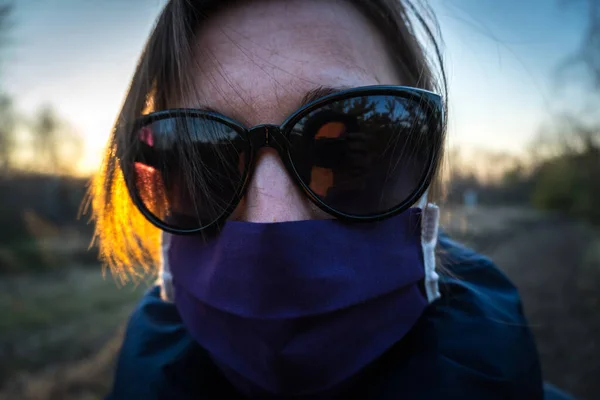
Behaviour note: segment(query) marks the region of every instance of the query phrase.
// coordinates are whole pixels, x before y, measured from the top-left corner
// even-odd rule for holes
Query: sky
[[[560,5],[568,0],[430,0],[439,20],[444,41],[444,54],[449,84],[449,144],[474,151],[482,149],[518,154],[536,135],[541,124],[548,121],[561,103],[577,101],[557,85],[558,66],[576,51],[582,37],[586,21],[584,2],[576,0],[569,6]],[[85,137],[86,156],[81,166],[82,171],[91,172],[98,166],[101,153],[130,81],[139,55],[165,0],[16,0],[9,46],[0,76],[0,86],[14,97],[18,110],[29,114],[45,103],[53,105],[60,115]]]

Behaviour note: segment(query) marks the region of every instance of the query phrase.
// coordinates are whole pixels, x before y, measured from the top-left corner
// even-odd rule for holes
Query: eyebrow
[[[304,107],[306,105],[323,97],[346,90],[352,88],[349,86],[341,86],[337,87],[329,86],[319,86],[306,92],[301,101],[298,108]],[[213,108],[209,106],[205,105],[201,105],[195,109],[198,110],[224,115],[224,114]],[[244,120],[238,117],[237,120],[242,121]]]
[[[348,87],[337,87],[320,86],[310,90],[305,94],[300,104],[300,108],[308,104],[321,98],[350,88]]]

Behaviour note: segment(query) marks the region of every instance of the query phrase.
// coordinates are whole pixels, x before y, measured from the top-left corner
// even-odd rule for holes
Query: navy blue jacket
[[[532,335],[525,319],[517,290],[505,275],[487,258],[461,246],[442,234],[440,244],[445,253],[445,268],[449,271],[441,279],[440,287],[442,298],[429,306],[409,334],[403,338],[385,354],[345,384],[347,391],[339,398],[388,400],[409,399],[544,399],[544,392],[537,350]],[[193,399],[197,400],[222,399],[242,399],[229,382],[223,377],[206,352],[190,336],[183,325],[174,305],[161,300],[158,286],[147,293],[131,316],[118,363],[113,389],[108,400],[133,399]],[[546,399],[563,397],[552,397],[547,392]]]

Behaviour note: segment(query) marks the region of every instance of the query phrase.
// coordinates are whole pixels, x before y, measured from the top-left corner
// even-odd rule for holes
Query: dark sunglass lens
[[[431,112],[418,99],[383,95],[375,95],[350,98],[333,102],[311,112],[300,120],[293,128],[290,137],[291,147],[290,154],[291,160],[302,182],[324,203],[339,212],[355,216],[371,216],[384,213],[394,209],[411,197],[421,184],[429,169],[439,134],[431,118]]]
[[[224,123],[197,116],[174,116],[154,121],[144,126],[137,133],[138,140],[133,171],[135,186],[139,200],[150,213],[164,223],[174,228],[186,230],[201,228],[212,223],[231,210],[242,186],[246,171],[248,142],[236,129]]]

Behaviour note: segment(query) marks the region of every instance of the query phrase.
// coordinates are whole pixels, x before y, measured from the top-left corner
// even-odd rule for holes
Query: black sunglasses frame
[[[317,207],[339,220],[347,222],[375,222],[400,214],[421,198],[429,186],[434,174],[445,126],[444,104],[441,96],[428,90],[403,86],[376,85],[360,87],[344,90],[320,98],[300,108],[291,115],[280,125],[262,124],[249,128],[228,117],[218,113],[195,109],[183,108],[160,111],[141,116],[134,122],[130,132],[135,136],[139,129],[160,120],[172,118],[201,118],[215,121],[226,125],[246,139],[248,153],[240,186],[232,200],[220,216],[207,225],[191,229],[183,229],[167,224],[151,212],[144,203],[135,183],[133,165],[136,160],[126,161],[127,157],[121,157],[121,165],[131,199],[146,219],[158,228],[168,233],[183,235],[197,234],[220,225],[231,215],[242,199],[253,174],[257,152],[263,147],[270,147],[277,151],[286,169],[298,186]],[[375,96],[394,96],[415,101],[428,110],[428,117],[432,122],[434,147],[430,155],[427,168],[412,194],[399,205],[383,212],[371,215],[351,215],[335,209],[323,202],[301,179],[292,160],[288,144],[288,139],[294,126],[309,113],[332,102],[358,97]]]

